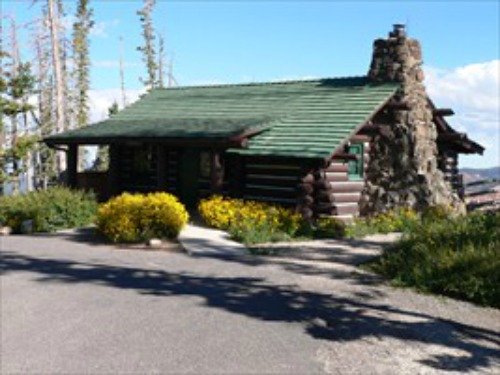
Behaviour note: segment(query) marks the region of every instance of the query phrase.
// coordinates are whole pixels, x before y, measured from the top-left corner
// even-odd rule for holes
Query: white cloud
[[[108,30],[111,28],[115,27],[119,24],[119,20],[117,19],[112,19],[114,20],[106,21],[101,21],[94,23],[94,24],[90,31],[90,35],[94,37],[107,38],[108,36]]]
[[[482,167],[500,165],[500,59],[486,62],[467,65],[447,70],[430,67],[425,67],[426,77],[426,84],[429,95],[438,107],[451,107],[455,112],[455,116],[448,118],[449,123],[458,130],[467,132],[470,138],[483,145],[486,149],[483,157],[472,156],[462,157],[461,166],[471,166]]]
[[[94,123],[102,120],[108,117],[108,109],[115,101],[119,104],[120,108],[122,107],[121,102],[121,90],[116,88],[116,89],[89,90],[90,108],[90,123]],[[127,104],[130,104],[137,100],[139,96],[146,91],[143,89],[137,89],[133,90],[126,90]]]

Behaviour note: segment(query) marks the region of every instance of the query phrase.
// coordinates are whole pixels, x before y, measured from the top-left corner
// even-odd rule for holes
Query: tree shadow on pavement
[[[274,284],[257,277],[224,277],[202,276],[189,273],[171,273],[161,270],[110,266],[104,264],[44,259],[8,252],[2,252],[1,269],[3,275],[14,272],[32,272],[38,276],[37,281],[43,283],[92,283],[97,285],[135,291],[141,294],[167,297],[184,296],[197,296],[203,298],[203,305],[264,321],[300,323],[307,334],[317,339],[344,342],[372,337],[390,338],[427,345],[432,344],[459,351],[461,356],[438,355],[420,360],[421,364],[437,369],[465,371],[483,369],[493,364],[499,357],[500,334],[492,331],[401,309],[385,304],[361,302],[355,298],[336,297],[332,295],[301,290],[295,286]]]
[[[203,238],[190,239],[189,247],[205,249],[205,251],[195,251],[190,255],[196,259],[216,259],[222,261],[252,266],[275,265],[287,271],[303,275],[323,276],[335,279],[342,279],[357,285],[374,285],[379,284],[384,280],[381,276],[360,270],[354,266],[373,260],[378,254],[375,250],[381,248],[380,243],[365,241],[357,241],[346,240],[325,242],[325,247],[310,247],[306,244],[301,244],[299,249],[293,243],[289,246],[283,245],[272,248],[277,252],[276,256],[260,255],[253,255],[239,251],[235,252],[229,245],[225,246]],[[350,246],[352,250],[347,250],[345,246]],[[362,248],[369,251],[357,251]]]

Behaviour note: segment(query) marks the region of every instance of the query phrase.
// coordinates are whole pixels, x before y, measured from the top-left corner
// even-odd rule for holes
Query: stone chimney
[[[389,82],[401,83],[395,95],[393,105],[384,112],[379,122],[380,130],[373,138],[366,174],[367,182],[361,203],[361,214],[367,214],[383,211],[400,206],[409,206],[418,210],[430,205],[444,204],[463,209],[463,203],[445,180],[443,174],[437,167],[437,132],[423,83],[422,58],[420,43],[416,40],[407,37],[404,25],[396,24],[386,39],[375,39],[373,46],[373,54],[368,76],[374,83]]]

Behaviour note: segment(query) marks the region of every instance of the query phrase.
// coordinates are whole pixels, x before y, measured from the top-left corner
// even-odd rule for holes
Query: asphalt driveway
[[[224,239],[221,233],[190,227],[182,238],[190,254],[182,252],[121,249],[91,241],[88,236],[77,232],[43,236],[20,236],[0,237],[1,261],[1,373],[62,373],[66,374],[101,373],[367,373],[500,372],[500,310],[480,308],[464,302],[418,294],[411,291],[391,288],[377,277],[359,270],[355,265],[368,259],[381,250],[377,240],[350,242],[328,241],[302,243],[283,250],[287,255],[279,257],[257,257],[246,255],[243,249]]]

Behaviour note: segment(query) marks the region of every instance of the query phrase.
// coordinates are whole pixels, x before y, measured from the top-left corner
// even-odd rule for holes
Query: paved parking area
[[[181,239],[190,252],[152,251],[121,249],[100,243],[79,232],[42,236],[13,236],[0,238],[1,260],[1,372],[30,374],[135,373],[408,373],[499,372],[500,312],[466,303],[389,287],[381,279],[354,267],[380,251],[379,241],[315,241],[292,245],[284,257],[253,257],[224,237],[223,233],[190,226]]]

